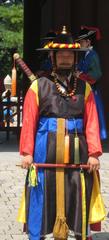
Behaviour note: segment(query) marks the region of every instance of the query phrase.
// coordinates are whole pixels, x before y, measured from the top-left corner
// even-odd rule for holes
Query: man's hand
[[[21,165],[22,165],[22,168],[24,168],[28,169],[32,163],[33,161],[33,157],[31,155],[25,154],[23,157]]]
[[[89,172],[92,172],[94,170],[99,170],[100,168],[100,163],[99,159],[94,157],[90,156],[88,160],[88,163],[86,164],[88,164],[90,168],[89,167]]]

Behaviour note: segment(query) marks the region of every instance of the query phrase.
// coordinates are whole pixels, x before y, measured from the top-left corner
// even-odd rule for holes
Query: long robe
[[[56,141],[57,121],[58,117],[67,120],[67,131],[70,138],[70,152],[69,161],[72,165],[74,162],[74,145],[75,123],[80,142],[80,163],[86,164],[89,156],[99,157],[102,153],[99,132],[99,127],[96,106],[93,93],[88,83],[86,83],[78,79],[75,97],[77,98],[64,97],[60,95],[53,80],[43,77],[33,82],[33,83],[27,93],[25,100],[24,107],[23,124],[20,141],[20,154],[22,155],[26,153],[34,157],[34,162],[39,163],[56,163]],[[27,226],[30,240],[39,240],[43,236],[52,233],[56,217],[56,169],[41,170],[38,171],[38,186],[29,188],[29,202],[27,208],[28,209],[27,216]],[[82,209],[80,171],[71,169],[65,169],[65,211],[66,219],[69,229],[78,235],[82,235]],[[85,186],[86,190],[86,228],[88,227],[88,223],[90,203],[93,181],[93,173],[90,174],[84,169]],[[28,186],[28,179],[26,183]]]

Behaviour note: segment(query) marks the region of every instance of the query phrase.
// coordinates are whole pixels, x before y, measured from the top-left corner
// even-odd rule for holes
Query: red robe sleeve
[[[20,139],[20,154],[23,155],[26,153],[32,156],[33,156],[34,148],[34,142],[37,126],[39,116],[38,107],[38,91],[37,80],[33,82],[33,83],[29,89],[26,95],[23,108],[23,122]]]
[[[86,82],[86,81],[91,84],[93,84],[97,81],[95,79],[88,74],[84,73],[81,73],[79,76],[80,79]]]
[[[93,93],[91,89],[91,88],[87,82],[86,85],[85,102],[84,125],[86,138],[86,139],[88,146],[88,154],[89,156],[93,156],[97,157],[101,155],[102,154],[102,150],[100,138],[100,132],[99,127],[98,116],[96,108],[96,105]]]

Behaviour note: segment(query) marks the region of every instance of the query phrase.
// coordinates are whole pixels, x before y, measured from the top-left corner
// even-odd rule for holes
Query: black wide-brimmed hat
[[[76,42],[73,38],[71,33],[67,33],[66,28],[67,27],[63,26],[63,29],[61,33],[57,35],[54,39],[51,40],[53,41],[50,41],[41,48],[39,48],[36,50],[43,51],[49,51],[53,50],[51,51],[65,50],[80,51],[86,51],[89,49],[87,48],[81,48],[81,47],[80,43]]]
[[[85,40],[89,39],[90,40],[94,40],[92,39],[96,40],[100,40],[101,38],[100,30],[98,28],[85,26],[81,26],[81,29],[80,30],[77,38],[76,41],[80,41],[84,39]]]

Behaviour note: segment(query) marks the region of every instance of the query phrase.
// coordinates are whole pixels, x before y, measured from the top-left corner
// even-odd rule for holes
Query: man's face
[[[81,41],[80,39],[80,44],[82,48],[86,48],[90,46],[90,40],[88,38],[87,40],[83,39]]]
[[[73,64],[74,66],[74,52],[70,50],[61,50],[57,52],[56,55],[56,61],[57,69],[71,69],[72,67]]]

